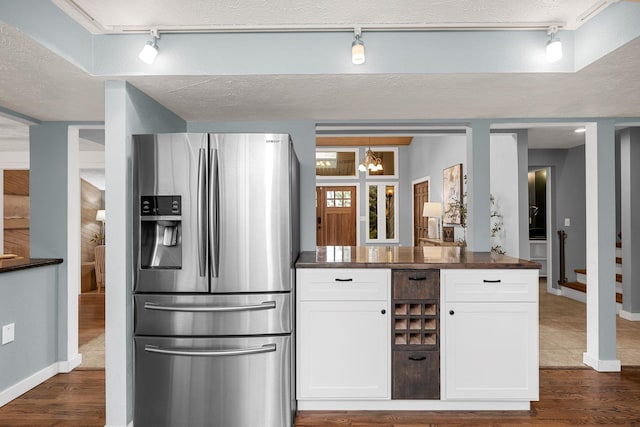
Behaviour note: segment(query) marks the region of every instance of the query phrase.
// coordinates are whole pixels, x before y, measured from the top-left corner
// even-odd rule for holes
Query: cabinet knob
[[[450,310],[449,313],[450,315],[454,315],[455,314],[454,310]]]
[[[382,315],[386,314],[386,309],[382,309],[381,312],[381,314],[384,314]]]

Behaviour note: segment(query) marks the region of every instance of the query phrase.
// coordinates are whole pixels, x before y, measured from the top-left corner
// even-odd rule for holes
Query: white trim
[[[366,202],[366,222],[365,243],[399,243],[399,209],[400,197],[399,182],[392,182],[376,181],[374,182],[366,182],[365,198]],[[378,215],[377,217],[378,233],[379,237],[384,229],[385,238],[371,239],[369,237],[369,190],[371,186],[382,187],[383,189],[382,193],[378,188],[377,212],[385,212],[385,186],[393,186],[395,199],[394,208],[394,229],[396,237],[392,239],[386,239],[385,221],[386,219],[384,215]]]
[[[494,410],[530,410],[530,401],[490,401],[442,400],[342,400],[313,401],[298,400],[297,405],[297,410],[385,410],[389,411],[398,410],[425,410],[429,411],[436,410],[450,411],[469,410],[473,411]]]
[[[67,336],[66,351],[67,355],[73,355],[78,353],[79,322],[78,317],[78,295],[80,291],[81,265],[81,217],[79,159],[79,126],[68,126],[67,155],[67,255],[67,309]]]
[[[626,311],[621,309],[619,313],[619,316],[624,319],[631,321],[640,321],[640,313],[634,313]]]
[[[354,147],[351,148],[347,147],[332,147],[324,146],[322,147],[316,147],[315,152],[351,152],[355,153],[354,166],[354,175],[348,176],[337,175],[335,176],[323,176],[315,175],[317,180],[330,180],[337,179],[360,180],[360,173],[358,170],[360,154],[360,147]],[[315,168],[315,162],[314,165]]]
[[[424,176],[411,181],[411,212],[413,228],[412,229],[412,245],[417,246],[415,239],[415,227],[416,227],[414,214],[415,210],[414,199],[415,201],[415,195],[414,188],[416,184],[427,182],[429,183],[429,199],[431,202],[431,199],[430,176]]]
[[[28,150],[24,152],[2,152],[2,158],[0,161],[0,168],[5,169],[30,169],[30,154]]]
[[[0,254],[4,253],[4,220],[0,225]],[[4,195],[4,169],[0,168],[0,195]],[[4,197],[0,197],[0,214],[2,214],[2,218],[4,218]]]
[[[554,201],[552,197],[552,174],[551,167],[548,166],[545,168],[546,172],[546,222],[547,234],[546,238],[547,242],[547,254],[546,267],[547,289],[549,293],[561,294],[561,290],[553,288],[553,283],[556,283],[553,271],[554,262],[553,261],[554,256],[553,245],[554,234],[553,221],[553,217]]]
[[[356,193],[355,198],[352,198],[352,203],[355,203],[356,211],[356,245],[358,246],[360,243],[360,202],[359,204],[361,194],[360,189],[360,182],[316,182],[316,187],[330,186],[334,187],[340,187],[345,186],[352,187],[356,187]],[[317,205],[316,209],[315,213],[317,213]]]
[[[58,373],[68,373],[77,367],[82,363],[82,354],[77,353],[67,360],[58,362]]]
[[[54,363],[39,371],[17,383],[4,390],[0,391],[0,407],[1,407],[18,397],[54,376],[59,372],[58,367],[58,363]]]
[[[64,369],[70,369],[67,371],[63,370],[60,372],[69,372],[79,365],[82,359],[78,352],[78,337],[79,333],[78,310],[78,296],[80,292],[81,264],[80,237],[81,221],[80,213],[81,207],[81,194],[79,173],[81,156],[79,150],[79,130],[84,129],[104,129],[104,125],[70,125],[68,129],[67,157],[68,161],[67,169],[68,173],[67,180],[67,227],[68,231],[67,244],[67,258],[68,262],[67,281],[67,355],[72,355],[64,365]],[[97,156],[88,155],[95,161]]]
[[[587,304],[586,303],[586,293],[569,288],[565,287],[562,287],[561,291],[561,295],[579,302]]]
[[[594,369],[599,372],[621,372],[621,364],[620,360],[600,360],[590,355],[586,351],[583,354],[583,363],[588,366],[592,367]]]

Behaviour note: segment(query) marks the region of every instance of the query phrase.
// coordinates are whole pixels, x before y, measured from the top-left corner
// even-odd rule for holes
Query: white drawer
[[[299,301],[312,301],[353,300],[365,301],[372,300],[387,300],[390,293],[390,283],[391,271],[387,269],[319,269],[297,269],[297,292]]]
[[[538,302],[538,270],[514,269],[510,270],[490,269],[480,269],[448,270],[444,269],[440,271],[445,302],[473,302],[477,301],[490,302]]]

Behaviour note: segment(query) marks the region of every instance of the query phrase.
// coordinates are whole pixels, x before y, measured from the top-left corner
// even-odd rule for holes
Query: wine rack
[[[391,316],[392,328],[392,399],[440,399],[440,374],[439,370],[440,360],[439,348],[440,310],[440,270],[415,270],[393,271]]]

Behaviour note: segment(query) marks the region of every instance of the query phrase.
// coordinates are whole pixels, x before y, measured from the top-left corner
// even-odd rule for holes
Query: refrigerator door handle
[[[150,302],[145,302],[144,309],[149,310],[165,311],[184,312],[226,312],[249,311],[275,309],[276,307],[276,301],[266,301],[258,304],[233,306],[199,306],[179,304],[171,305],[160,305]]]
[[[219,274],[219,250],[220,238],[219,233],[220,229],[219,224],[219,183],[218,160],[218,156],[217,149],[211,149],[210,152],[211,165],[210,169],[209,206],[209,237],[212,268],[211,273],[213,278],[217,278]]]
[[[206,216],[206,179],[207,173],[206,150],[200,147],[199,152],[197,180],[197,237],[198,255],[199,273],[200,277],[206,277],[206,224],[205,220]]]
[[[155,353],[184,356],[205,356],[209,357],[222,356],[234,356],[265,353],[276,351],[276,344],[267,344],[263,346],[243,349],[214,350],[212,349],[195,350],[175,349],[168,349],[150,345],[145,345],[145,351]]]

